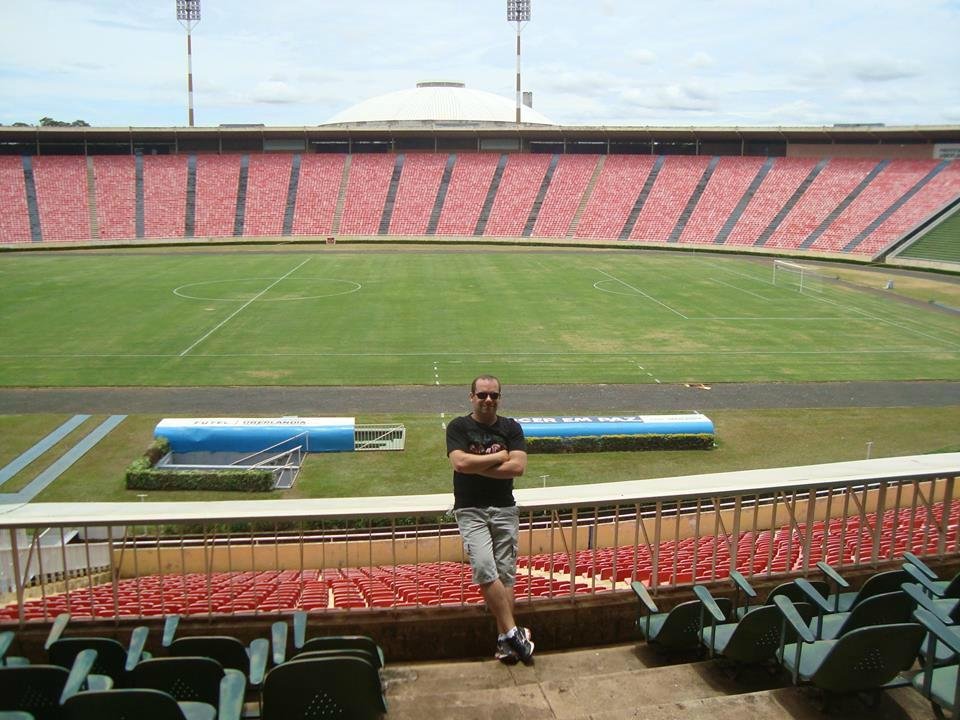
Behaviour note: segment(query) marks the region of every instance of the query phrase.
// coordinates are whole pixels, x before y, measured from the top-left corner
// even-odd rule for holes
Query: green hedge
[[[166,438],[160,437],[149,446],[143,456],[133,461],[126,470],[126,489],[131,490],[151,490],[155,491],[178,490],[232,491],[247,492],[268,492],[274,490],[274,481],[273,472],[266,470],[242,469],[179,470],[166,468],[156,470],[155,465],[169,450],[169,444]]]
[[[709,434],[645,434],[643,435],[615,435],[564,437],[542,437],[526,438],[528,453],[566,453],[632,451],[710,449],[714,446],[714,436]]]

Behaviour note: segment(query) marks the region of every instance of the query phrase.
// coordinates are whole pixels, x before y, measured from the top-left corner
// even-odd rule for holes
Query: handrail
[[[16,590],[16,605],[0,609],[0,619],[54,618],[60,611],[104,617],[119,613],[136,617],[161,612],[189,615],[275,610],[309,610],[468,604],[482,599],[470,582],[469,566],[453,520],[446,515],[453,495],[441,495],[251,501],[34,504],[0,507],[0,550],[0,579]],[[541,597],[577,597],[640,585],[652,599],[665,589],[734,577],[745,582],[814,573],[823,560],[840,570],[896,561],[907,551],[926,558],[960,553],[960,502],[955,498],[960,469],[960,453],[941,454],[592,485],[517,490],[520,518],[517,601],[530,603]],[[37,576],[38,598],[33,600],[22,577],[30,528],[78,528],[78,537],[48,552],[86,557],[86,575],[76,580],[55,575],[68,570],[43,563]],[[101,557],[108,563],[110,583],[94,584],[93,567],[103,568]],[[158,606],[158,591],[179,609]]]
[[[944,453],[771,469],[742,471],[585,485],[515,490],[515,496],[521,511],[553,510],[639,503],[676,502],[685,499],[739,496],[786,490],[797,492],[844,485],[960,477],[960,453]],[[150,502],[86,503],[34,503],[0,507],[0,528],[30,528],[64,525],[101,526],[228,520],[269,520],[284,521],[333,518],[383,518],[410,515],[442,515],[452,508],[453,494],[443,494],[313,499],[220,501],[213,503]]]

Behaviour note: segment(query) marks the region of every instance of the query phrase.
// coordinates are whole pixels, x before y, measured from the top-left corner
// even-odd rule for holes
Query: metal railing
[[[170,613],[216,615],[271,613],[296,609],[333,613],[430,606],[457,606],[482,602],[448,511],[453,497],[445,495],[201,503],[90,503],[21,505],[0,516],[0,579],[11,589],[0,622],[51,619],[63,611],[82,617],[146,617]],[[909,550],[921,556],[942,557],[957,553],[960,502],[955,501],[955,483],[960,474],[960,453],[580,486],[517,490],[521,527],[516,593],[519,603],[549,598],[576,602],[597,594],[625,589],[636,578],[656,593],[666,588],[723,579],[735,568],[749,578],[811,573],[820,559],[840,569],[879,566]],[[40,530],[47,528],[47,538],[65,538],[61,544],[41,546]]]

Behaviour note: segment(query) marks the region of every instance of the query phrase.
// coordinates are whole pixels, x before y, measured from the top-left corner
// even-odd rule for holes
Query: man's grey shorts
[[[513,586],[515,581],[519,526],[519,512],[517,506],[509,507],[465,508],[454,510],[454,516],[457,522],[465,550],[472,568],[472,580],[479,585],[485,585],[499,578],[505,586]]]

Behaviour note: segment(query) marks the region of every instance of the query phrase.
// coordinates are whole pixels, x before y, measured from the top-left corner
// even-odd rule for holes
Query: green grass
[[[893,298],[902,297],[928,303],[936,303],[960,309],[960,278],[933,273],[899,274],[884,268],[859,269],[832,264],[827,272],[830,276],[834,276],[846,282],[855,284],[869,290],[882,291]]]
[[[6,416],[0,415],[0,468],[5,466],[30,448],[43,437],[52,432],[70,417],[69,415],[42,415]]]
[[[572,251],[533,249],[335,247],[190,252],[183,250],[0,255],[0,386],[363,385],[464,383],[481,370],[500,374],[512,383],[594,383],[960,379],[960,325],[955,318],[853,288],[815,282],[802,294],[790,285],[771,285],[771,260],[637,251]]]
[[[865,459],[869,441],[873,458],[960,450],[955,429],[960,426],[960,407],[938,408],[885,408],[794,410],[729,410],[710,412],[717,432],[717,447],[709,451],[693,451],[530,455],[527,474],[515,482],[518,488],[540,487],[546,474],[548,486],[573,485]],[[309,455],[300,478],[292,490],[261,494],[182,492],[149,492],[149,501],[174,500],[188,502],[231,499],[302,498],[451,493],[451,471],[445,456],[444,435],[438,415],[366,416],[368,422],[403,422],[408,431],[405,451]],[[97,501],[137,501],[137,492],[124,489],[123,470],[150,442],[158,416],[135,415],[128,418],[38,497],[40,502]],[[0,416],[0,427],[24,439],[31,437],[32,416]],[[0,488],[5,493],[18,476]],[[54,459],[47,457],[44,466]]]
[[[960,212],[955,212],[952,216],[943,221],[910,245],[900,255],[904,257],[945,262],[960,263]]]
[[[511,384],[960,379],[960,323],[952,316],[902,301],[898,293],[919,298],[931,292],[953,304],[957,283],[898,278],[896,293],[875,293],[877,274],[852,279],[850,266],[836,266],[846,285],[810,277],[804,294],[791,284],[772,285],[771,259],[640,251],[457,247],[358,246],[140,251],[0,254],[0,386],[181,386],[465,384],[479,371],[499,373]],[[580,484],[861,459],[872,441],[874,457],[957,450],[960,407],[948,408],[714,411],[719,446],[711,451],[534,455],[519,486]],[[412,494],[450,491],[450,474],[438,415],[364,416],[363,423],[404,422],[409,435],[404,451],[310,455],[295,489],[269,496],[279,498]],[[124,489],[123,470],[149,443],[158,417],[135,415],[128,418],[38,497],[40,501],[135,500],[137,494]],[[60,415],[0,416],[0,468],[67,419]],[[9,493],[24,485],[104,418],[95,416],[0,489]],[[149,493],[149,500],[251,499],[251,494]],[[676,408],[644,408],[650,414]]]

